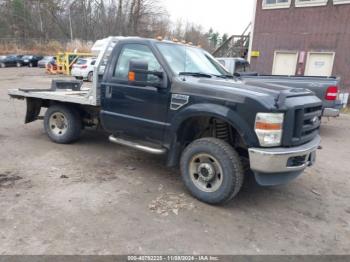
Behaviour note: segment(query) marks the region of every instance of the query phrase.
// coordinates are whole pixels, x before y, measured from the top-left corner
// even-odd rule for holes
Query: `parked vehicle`
[[[19,62],[22,57],[22,55],[7,55],[9,56],[5,56],[0,59],[0,66],[1,68],[10,67],[16,66],[18,62]]]
[[[46,68],[48,64],[56,63],[55,62],[55,57],[53,56],[45,56],[39,61],[38,62],[38,67],[41,68]]]
[[[11,98],[26,99],[27,103],[26,124],[42,118],[39,116],[41,107],[48,108],[43,118],[45,131],[53,142],[65,144],[77,141],[84,127],[101,125],[109,134],[111,142],[154,154],[165,155],[168,166],[180,166],[183,180],[191,194],[202,201],[212,204],[224,203],[235,197],[240,190],[245,176],[245,168],[252,170],[257,182],[262,185],[277,185],[286,183],[300,175],[304,169],[315,162],[316,151],[320,143],[319,129],[323,103],[310,90],[283,86],[278,86],[256,81],[248,84],[234,78],[208,53],[200,48],[172,42],[140,38],[110,37],[106,42],[96,61],[94,69],[94,83],[90,89],[82,88],[80,81],[72,81],[54,80],[50,89],[20,89],[8,90]],[[103,76],[98,74],[107,56],[108,60]]]
[[[88,80],[86,81],[92,82],[93,80],[93,75],[94,67],[96,60],[96,58],[79,58],[75,64],[73,64],[72,68],[71,75],[77,79]]]
[[[218,61],[228,69],[230,73],[240,78],[248,84],[255,81],[268,83],[276,85],[285,85],[290,87],[305,88],[314,92],[323,102],[323,111],[322,115],[325,117],[335,117],[339,116],[342,103],[339,99],[339,91],[340,79],[336,77],[299,76],[287,76],[265,75],[261,75],[251,71],[249,62],[241,58],[217,58]]]
[[[17,67],[26,66],[32,67],[36,67],[38,66],[38,62],[43,58],[42,56],[32,55],[24,55],[17,63]]]
[[[250,64],[246,59],[238,57],[229,58],[225,57],[226,58],[216,58],[231,74],[247,72],[251,72]]]

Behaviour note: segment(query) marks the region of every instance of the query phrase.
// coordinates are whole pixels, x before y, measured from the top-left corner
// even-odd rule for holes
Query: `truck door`
[[[165,129],[168,125],[166,121],[169,104],[170,93],[167,85],[166,76],[162,67],[150,47],[144,44],[134,43],[122,45],[115,50],[108,69],[107,76],[101,85],[102,93],[102,105],[101,118],[104,128],[111,133],[115,135],[123,135],[158,143],[162,142]],[[146,70],[149,71],[159,72],[164,74],[162,78],[148,73],[144,78],[142,84],[130,81],[130,65],[135,61],[141,61],[141,64],[146,65]],[[160,82],[166,83],[160,88]]]

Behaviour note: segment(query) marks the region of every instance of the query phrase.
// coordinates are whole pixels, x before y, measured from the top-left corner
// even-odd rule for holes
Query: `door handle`
[[[106,92],[105,97],[108,98],[112,98],[112,87],[111,86],[107,86],[106,88]]]

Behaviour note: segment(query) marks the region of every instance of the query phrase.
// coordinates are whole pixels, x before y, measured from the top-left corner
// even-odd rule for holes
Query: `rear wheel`
[[[202,201],[211,204],[221,204],[230,200],[237,195],[241,188],[243,182],[244,174],[241,161],[238,154],[229,144],[222,140],[214,138],[204,138],[195,141],[186,148],[182,155],[180,164],[183,181],[193,196]]]
[[[18,62],[17,61],[16,65],[18,68],[22,66],[22,64]]]
[[[4,63],[0,63],[0,67],[3,68],[7,67],[6,66],[6,64]]]
[[[80,116],[78,112],[74,108],[62,105],[54,105],[49,108],[46,113],[44,119],[44,127],[47,134],[52,141],[56,143],[63,144],[68,144],[74,142],[79,139],[81,133],[82,125],[82,121]]]
[[[89,82],[93,82],[93,72],[89,72],[88,77],[87,75],[87,79]]]
[[[29,67],[33,68],[32,67],[34,66],[33,63],[29,63]]]

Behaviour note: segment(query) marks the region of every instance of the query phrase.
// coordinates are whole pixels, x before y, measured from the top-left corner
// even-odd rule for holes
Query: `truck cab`
[[[277,185],[286,183],[300,175],[303,170],[315,162],[316,151],[320,143],[319,129],[323,103],[309,90],[256,82],[248,84],[234,77],[207,52],[197,47],[173,42],[149,39],[129,37],[116,39],[113,44],[107,45],[97,59],[94,71],[94,84],[92,90],[85,90],[76,82],[62,83],[63,87],[57,83],[48,90],[9,90],[10,97],[27,99],[27,123],[39,119],[40,107],[48,107],[44,117],[45,130],[52,141],[64,144],[78,140],[81,130],[87,126],[100,126],[110,134],[110,141],[119,144],[154,154],[164,155],[168,166],[179,166],[184,183],[193,196],[209,204],[220,204],[231,200],[240,190],[247,170],[251,170],[260,185]]]

